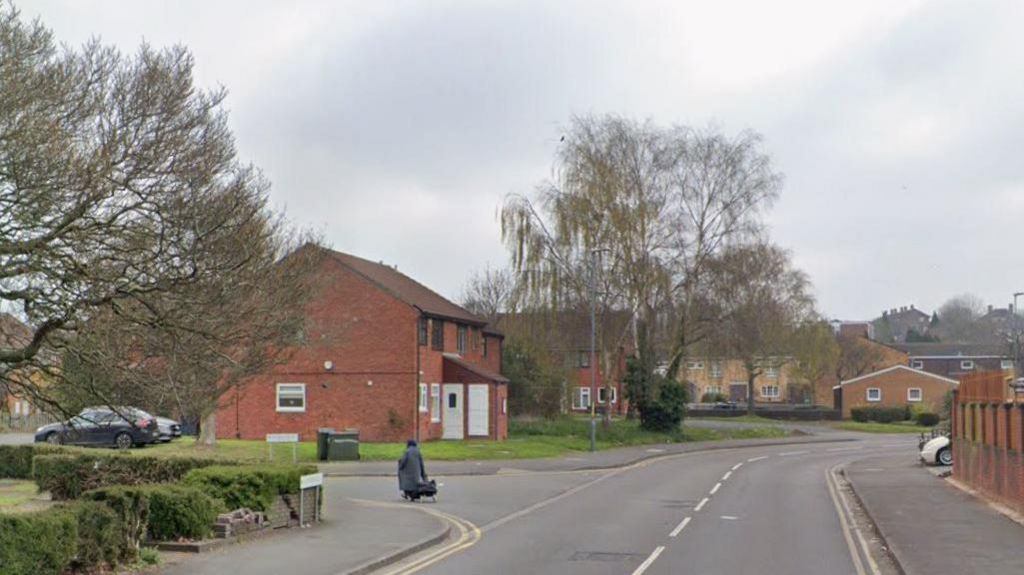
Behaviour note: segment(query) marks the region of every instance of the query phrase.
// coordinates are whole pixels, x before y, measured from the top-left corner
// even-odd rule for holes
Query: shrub
[[[215,466],[192,470],[184,478],[183,483],[197,488],[223,501],[229,510],[247,508],[258,511],[269,511],[278,495],[298,493],[300,476],[317,472],[316,466]]]
[[[84,494],[85,498],[106,503],[116,512],[126,529],[122,530],[121,540],[128,551],[126,559],[135,557],[144,534],[150,540],[161,541],[181,539],[200,539],[208,536],[218,513],[224,510],[223,502],[213,498],[196,488],[177,485],[139,485],[135,486],[116,486],[94,490]]]
[[[23,479],[31,479],[32,460],[35,455],[61,453],[65,448],[44,444],[18,445],[0,445],[0,478]]]
[[[866,408],[861,408],[851,408],[851,419],[854,421],[863,423],[868,421],[868,412]]]
[[[135,487],[126,486],[103,488],[88,492],[83,496],[88,500],[101,502],[110,508],[117,516],[120,529],[119,537],[121,554],[119,559],[123,562],[133,562],[137,559],[140,543],[146,531],[149,514],[149,500],[144,491]]]
[[[872,421],[880,423],[889,423],[907,420],[910,418],[910,406],[903,407],[863,407],[851,409],[851,417],[854,421],[863,422]]]
[[[63,508],[76,517],[78,542],[74,563],[75,568],[91,571],[108,566],[116,566],[127,554],[119,515],[111,508],[103,503],[90,501],[78,501]]]
[[[641,407],[641,427],[647,431],[664,432],[677,431],[682,421],[685,410],[686,400],[686,390],[681,384],[665,380],[659,387],[658,399]]]
[[[69,568],[74,560],[78,549],[78,523],[75,515],[59,507],[50,510],[19,514],[0,514],[0,572],[4,575],[59,575]]]
[[[709,392],[703,394],[701,398],[701,403],[706,403],[727,402],[728,398],[725,394],[721,393],[713,393]]]
[[[931,427],[936,425],[939,423],[940,419],[939,415],[935,413],[929,412],[919,412],[916,417],[916,421],[917,425],[922,426]]]
[[[201,458],[144,456],[111,453],[107,454],[90,452],[48,455],[38,455],[33,458],[33,469],[32,476],[41,490],[49,491],[54,500],[75,499],[88,490],[115,485],[136,485],[154,483],[176,482],[193,469],[224,462]]]

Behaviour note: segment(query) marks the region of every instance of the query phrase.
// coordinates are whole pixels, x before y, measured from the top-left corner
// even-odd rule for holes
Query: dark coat
[[[427,482],[427,476],[423,462],[422,456],[418,447],[413,446],[407,449],[400,460],[398,466],[398,473],[400,488],[403,491],[417,491],[422,483]]]

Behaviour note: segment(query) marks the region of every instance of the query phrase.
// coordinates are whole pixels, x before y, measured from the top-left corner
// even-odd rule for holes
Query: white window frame
[[[577,387],[574,392],[573,397],[573,409],[582,410],[590,408],[590,387]],[[584,397],[586,398],[586,402],[584,402]]]
[[[912,360],[911,368],[916,369],[920,370],[924,368],[924,361],[922,360]]]
[[[598,387],[598,404],[601,405],[605,404],[607,399],[607,392],[608,388],[604,386]],[[615,404],[617,401],[617,390],[615,387],[611,387],[611,399],[610,403]]]
[[[874,403],[875,402],[882,402],[882,392],[881,388],[876,387],[872,387],[866,389],[866,401]],[[872,391],[877,392],[877,397],[872,398]]]
[[[922,388],[907,388],[907,401],[912,402],[921,402],[923,399],[923,393]],[[912,392],[916,392],[916,398],[914,398]]]
[[[441,421],[441,387],[439,383],[430,384],[430,404],[431,422],[436,423]]]
[[[972,360],[960,360],[960,370],[975,370],[975,362]]]
[[[277,412],[288,413],[301,413],[306,412],[307,401],[306,388],[306,384],[302,383],[277,383],[276,388],[275,399]],[[296,395],[298,390],[301,390],[302,403],[302,407],[290,406],[281,406],[282,390],[286,391],[285,395],[291,394]]]
[[[1003,370],[1009,370],[1014,368],[1014,360],[1002,359],[1000,362],[1000,368]]]
[[[704,369],[704,361],[687,361],[687,370],[700,370]]]
[[[713,378],[722,378],[722,368],[721,364],[717,362],[713,362],[710,366],[710,376]]]
[[[419,383],[419,410],[422,414],[429,411],[428,402],[428,385],[425,383]]]
[[[768,378],[773,379],[777,379],[779,375],[779,370],[777,366],[766,366],[764,371],[764,375]]]
[[[722,394],[722,386],[719,384],[712,384],[705,387],[705,394]]]
[[[764,398],[775,399],[780,397],[780,390],[778,385],[774,384],[767,385],[762,385],[760,388],[760,396]],[[766,393],[766,391],[769,391],[773,389],[773,393]]]

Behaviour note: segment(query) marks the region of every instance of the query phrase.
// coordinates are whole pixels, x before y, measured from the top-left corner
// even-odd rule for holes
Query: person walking
[[[398,479],[403,498],[413,501],[418,501],[422,495],[430,495],[432,484],[428,479],[421,452],[415,440],[411,439],[407,441],[407,447],[398,464]]]

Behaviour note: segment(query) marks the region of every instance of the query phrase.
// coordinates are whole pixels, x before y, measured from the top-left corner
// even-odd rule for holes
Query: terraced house
[[[692,401],[711,400],[714,395],[724,395],[731,401],[739,403],[746,402],[748,395],[748,372],[741,360],[722,358],[689,359],[679,372],[678,378],[687,388]],[[768,362],[761,373],[754,379],[754,401],[760,403],[803,403],[811,399],[811,387],[806,381],[795,374],[793,360],[781,359],[776,362]]]

